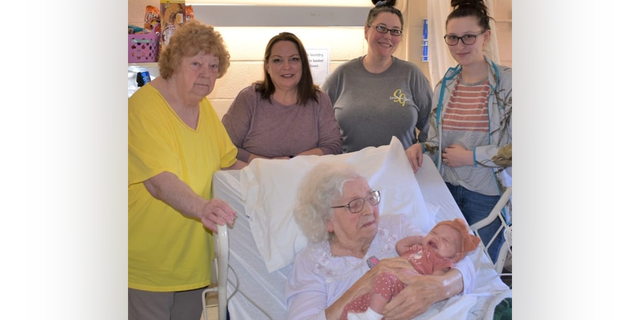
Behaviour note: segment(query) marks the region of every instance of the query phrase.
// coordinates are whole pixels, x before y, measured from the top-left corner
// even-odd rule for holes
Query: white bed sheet
[[[255,243],[240,197],[240,170],[217,171],[214,176],[214,195],[229,203],[238,213],[238,217],[233,228],[229,228],[229,282],[228,297],[236,290],[235,284],[238,284],[238,292],[227,302],[231,319],[236,320],[246,319],[257,320],[269,318],[248,300],[251,300],[266,312],[272,320],[286,319],[286,308],[284,304],[284,284],[293,267],[289,265],[272,273],[268,272]],[[481,250],[477,250],[470,256],[478,270],[476,276],[476,287],[471,294],[457,296],[435,304],[424,314],[415,319],[492,319],[495,306],[505,298],[511,297],[511,290],[502,282],[488,258]],[[428,208],[438,211],[434,221],[449,220],[457,217],[464,218],[430,158],[425,158],[422,167],[415,175]]]

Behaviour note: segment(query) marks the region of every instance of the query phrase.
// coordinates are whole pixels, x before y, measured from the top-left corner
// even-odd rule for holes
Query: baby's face
[[[457,230],[450,226],[446,225],[440,225],[433,229],[423,238],[422,243],[423,247],[435,252],[445,258],[455,259],[457,253],[461,253],[462,239],[462,235]]]

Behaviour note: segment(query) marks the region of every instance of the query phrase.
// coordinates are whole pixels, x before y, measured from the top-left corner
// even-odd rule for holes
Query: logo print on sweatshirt
[[[392,97],[389,98],[389,99],[399,103],[404,107],[406,103],[406,101],[411,101],[406,97],[406,93],[402,93],[401,89],[397,89],[394,93]]]

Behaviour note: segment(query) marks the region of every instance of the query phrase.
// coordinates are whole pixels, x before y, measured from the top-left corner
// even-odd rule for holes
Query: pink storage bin
[[[158,62],[158,47],[159,49],[158,36],[154,33],[150,33],[146,34],[128,34],[128,62],[131,63],[142,62],[140,63],[151,62]]]

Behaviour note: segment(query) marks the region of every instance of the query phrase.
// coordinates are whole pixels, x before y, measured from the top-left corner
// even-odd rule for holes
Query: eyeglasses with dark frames
[[[466,34],[462,36],[457,36],[453,34],[448,34],[444,36],[445,42],[450,46],[454,46],[458,44],[459,40],[462,40],[463,44],[468,45],[472,45],[476,42],[477,36],[478,36],[486,32],[486,30],[476,34]]]
[[[333,206],[330,208],[347,208],[350,212],[354,214],[359,213],[364,209],[365,205],[365,200],[371,206],[375,206],[380,202],[381,198],[380,190],[379,192],[378,190],[369,192],[364,198],[360,198],[352,200],[347,204],[339,206]]]
[[[375,30],[380,33],[385,34],[388,32],[393,36],[401,36],[402,34],[402,30],[398,29],[390,29],[382,25],[377,25],[376,27],[375,25]],[[371,27],[373,26],[369,25],[367,26]]]

